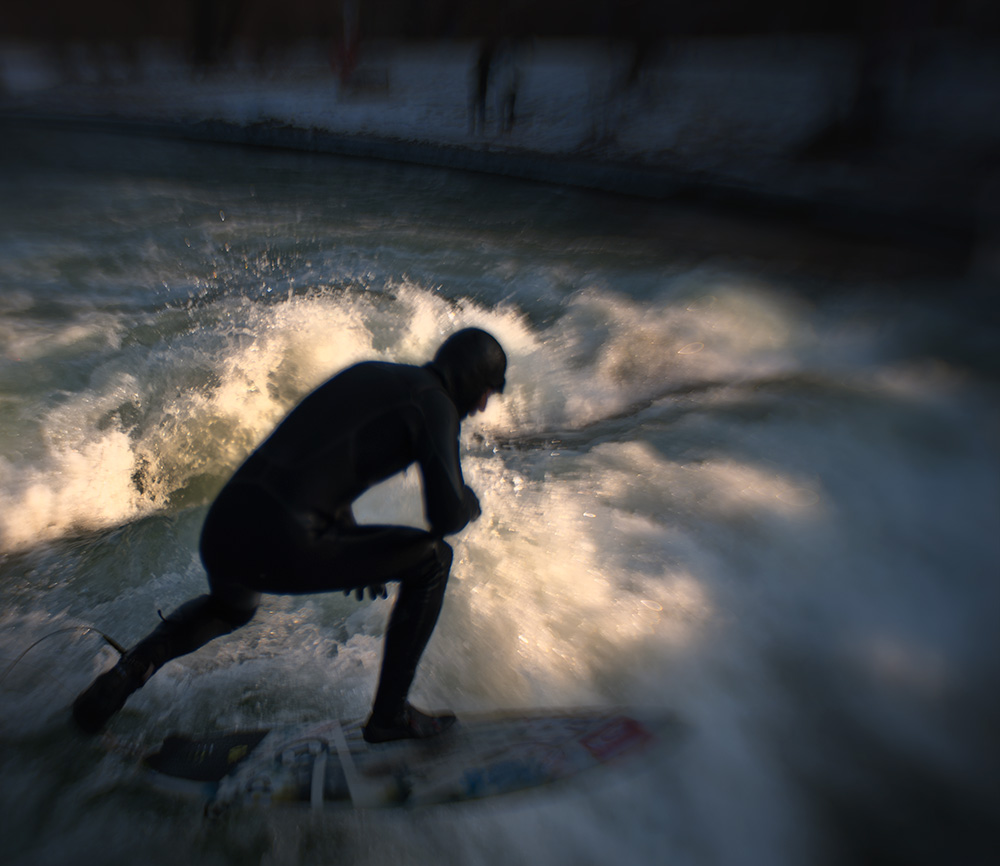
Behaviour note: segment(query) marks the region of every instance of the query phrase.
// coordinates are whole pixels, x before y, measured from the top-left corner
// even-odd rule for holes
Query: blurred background
[[[351,151],[348,139],[368,138],[364,153],[663,196],[708,195],[715,201],[781,210],[864,232],[924,231],[915,241],[948,245],[980,273],[996,275],[1000,72],[1000,10],[987,0],[827,0],[806,4],[784,0],[709,0],[703,3],[593,0],[485,3],[454,0],[194,0],[181,3],[108,0],[82,5],[64,0],[10,0],[0,34],[0,107],[5,117],[29,115],[170,123],[177,134],[320,150]]]

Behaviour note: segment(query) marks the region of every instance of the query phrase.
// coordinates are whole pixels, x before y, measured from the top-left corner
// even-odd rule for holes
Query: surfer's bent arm
[[[418,460],[423,480],[426,518],[434,535],[441,536],[456,533],[480,516],[481,510],[477,496],[464,482],[460,464],[458,444],[459,420],[453,406],[444,394],[430,394],[424,406],[424,428],[419,444]]]

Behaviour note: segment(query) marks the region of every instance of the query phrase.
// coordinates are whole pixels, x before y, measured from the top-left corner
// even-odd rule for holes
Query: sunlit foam
[[[0,550],[9,550],[60,535],[72,528],[88,528],[116,522],[136,514],[137,494],[130,481],[134,457],[127,437],[121,433],[110,433],[79,444],[54,448],[44,464],[21,468],[5,458],[0,458],[0,485],[4,489],[7,506],[0,515]]]
[[[489,312],[471,303],[459,305],[417,287],[401,283],[390,296],[317,292],[268,305],[236,297],[224,298],[192,312],[190,324],[149,347],[132,343],[97,366],[87,390],[67,395],[57,405],[41,412],[42,454],[0,459],[0,479],[8,504],[0,521],[0,549],[8,550],[78,530],[119,524],[169,504],[198,479],[204,479],[196,496],[207,497],[303,395],[341,368],[368,357],[423,364],[446,336],[461,327],[481,326],[496,334],[514,360],[509,378],[515,407],[493,404],[484,421],[509,428],[517,414],[519,384],[533,375],[517,359],[536,350],[536,342],[516,311],[498,308]],[[101,322],[95,333],[106,335],[126,330],[128,322]],[[72,331],[67,340],[89,335]]]
[[[18,362],[29,362],[59,357],[69,352],[83,352],[106,349],[113,349],[118,346],[121,334],[121,324],[113,315],[94,311],[86,311],[78,314],[74,321],[57,325],[4,317],[0,321],[0,350],[7,359]]]
[[[635,503],[611,502],[605,491],[619,470],[613,466],[602,469],[594,462],[583,470],[540,474],[526,466],[533,479],[493,458],[466,458],[468,480],[480,494],[485,516],[456,539],[457,560],[445,612],[428,656],[437,680],[450,681],[468,702],[504,705],[624,701],[638,696],[631,691],[642,682],[641,670],[659,663],[652,660],[689,649],[713,613],[705,586],[683,565],[664,562],[663,551],[674,539],[674,529],[631,510]],[[613,674],[623,665],[635,667],[638,676],[622,680]],[[464,646],[464,658],[451,657],[445,647]],[[642,694],[646,703],[657,701],[654,695]]]
[[[568,301],[561,316],[545,337],[559,349],[548,354],[544,378],[532,384],[539,392],[529,416],[538,423],[582,425],[624,410],[639,401],[658,396],[674,386],[721,379],[733,381],[795,369],[798,351],[809,344],[809,330],[803,311],[787,299],[760,286],[728,285],[720,281],[711,296],[700,296],[687,304],[665,299],[662,303],[641,302],[596,289],[581,290]]]
[[[668,382],[729,371],[754,348],[772,349],[788,340],[790,314],[762,293],[747,296],[720,288],[708,302],[679,307],[649,305],[594,291],[581,292],[548,331],[531,329],[516,310],[451,300],[404,281],[384,293],[315,292],[261,305],[235,295],[191,311],[189,325],[170,331],[163,341],[147,347],[129,344],[95,369],[90,390],[71,396],[42,417],[47,453],[43,460],[3,464],[4,488],[11,503],[0,526],[4,550],[78,529],[114,525],[169,504],[197,478],[205,479],[194,495],[205,499],[303,395],[339,368],[369,357],[420,363],[428,359],[444,337],[460,327],[477,326],[492,331],[506,348],[510,361],[507,390],[474,425],[465,425],[465,442],[478,431],[512,434],[586,424],[662,391]],[[724,497],[734,493],[769,507],[807,508],[816,504],[818,493],[792,479],[767,478],[744,467],[716,465],[708,469]],[[119,340],[129,324],[104,318],[66,333],[65,340],[87,339],[92,333]],[[101,491],[100,504],[90,502],[94,490]]]

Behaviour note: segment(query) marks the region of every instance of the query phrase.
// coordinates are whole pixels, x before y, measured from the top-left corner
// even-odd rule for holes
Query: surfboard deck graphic
[[[615,709],[509,713],[460,717],[453,729],[429,740],[406,740],[374,745],[363,741],[361,720],[346,722],[335,720],[263,730],[224,732],[198,738],[173,736],[144,761],[164,783],[184,786],[204,799],[208,814],[218,814],[233,807],[290,803],[309,804],[314,808],[368,808],[438,804],[494,796],[554,782],[648,747],[679,726],[676,718],[666,713]]]

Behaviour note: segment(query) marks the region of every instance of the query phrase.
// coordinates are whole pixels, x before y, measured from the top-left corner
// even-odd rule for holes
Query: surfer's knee
[[[453,549],[450,545],[442,539],[436,539],[434,547],[434,553],[439,569],[443,570],[446,574],[450,571],[454,556]]]
[[[448,543],[440,539],[433,539],[430,543],[429,547],[419,560],[399,576],[400,584],[429,589],[443,587],[447,582],[453,560],[453,550]]]
[[[210,592],[209,601],[213,615],[231,625],[233,629],[243,626],[253,618],[260,603],[261,593],[231,581],[219,580],[210,572],[209,577]]]
[[[258,609],[259,601],[259,593],[253,593],[257,597],[253,600],[247,599],[244,604],[235,604],[228,600],[212,595],[213,610],[214,614],[234,629],[240,628],[250,622]]]
[[[453,549],[449,544],[441,539],[436,539],[433,546],[433,558],[431,566],[426,570],[426,577],[430,582],[443,584],[447,581],[453,561]]]

